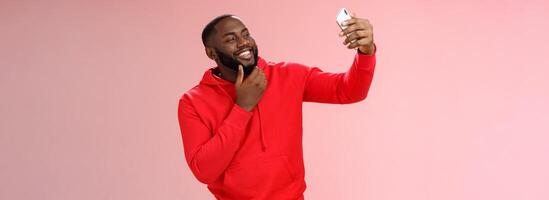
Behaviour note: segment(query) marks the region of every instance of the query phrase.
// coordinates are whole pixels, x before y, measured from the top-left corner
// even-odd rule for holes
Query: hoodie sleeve
[[[212,183],[222,175],[230,163],[237,150],[240,148],[242,140],[245,134],[245,129],[253,114],[243,109],[235,104],[220,126],[215,130],[210,130],[200,119],[192,105],[188,99],[183,98],[179,102],[178,116],[183,142],[186,161],[196,178],[201,182],[207,184]]]
[[[304,92],[304,101],[324,103],[345,104],[358,102],[366,98],[373,76],[375,65],[375,54],[368,55],[357,52],[352,65],[348,71],[344,73],[334,73],[324,72],[318,68],[314,67],[308,71]]]

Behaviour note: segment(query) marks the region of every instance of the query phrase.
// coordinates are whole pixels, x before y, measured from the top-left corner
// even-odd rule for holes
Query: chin
[[[250,60],[252,61],[241,62],[239,63],[243,64],[244,67],[256,67],[254,66],[256,62],[255,59]]]

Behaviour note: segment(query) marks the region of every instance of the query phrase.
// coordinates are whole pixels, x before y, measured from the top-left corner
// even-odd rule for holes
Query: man
[[[306,186],[304,179],[304,167],[302,149],[302,102],[315,102],[345,104],[354,103],[365,99],[372,79],[375,63],[373,36],[372,27],[368,20],[354,17],[345,22],[346,28],[340,33],[340,37],[345,37],[343,44],[350,49],[358,49],[353,64],[346,73],[326,73],[317,68],[294,63],[271,63],[258,56],[258,48],[248,29],[238,17],[231,15],[222,15],[212,20],[203,30],[202,39],[207,56],[216,62],[217,66],[206,71],[200,83],[182,96],[179,102],[178,116],[183,140],[185,156],[190,169],[199,181],[208,185],[209,189],[217,199],[302,199]]]

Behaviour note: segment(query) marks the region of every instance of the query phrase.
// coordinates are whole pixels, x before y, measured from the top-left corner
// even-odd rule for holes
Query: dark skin
[[[242,59],[236,55],[244,49],[257,48],[255,41],[251,36],[248,30],[241,20],[236,17],[230,17],[222,20],[215,27],[215,32],[208,40],[205,50],[208,57],[216,62],[222,78],[226,80],[234,83],[237,95],[236,104],[248,111],[252,111],[260,100],[267,86],[267,81],[264,72],[256,66],[249,66],[256,62],[255,58],[247,59]],[[368,54],[373,54],[375,50],[373,43],[373,35],[372,26],[367,19],[356,18],[353,13],[352,19],[347,20],[344,25],[347,27],[340,32],[340,37],[346,36],[343,44],[350,49],[358,49],[361,53]],[[226,55],[232,56],[245,66],[254,67],[254,70],[246,78],[244,75],[244,66],[240,65],[238,71],[235,71],[221,63],[216,50]]]
[[[247,59],[241,59],[235,55],[245,49],[257,48],[255,41],[251,36],[245,25],[236,17],[229,17],[219,22],[215,27],[216,31],[209,39],[205,50],[208,57],[216,61],[218,68],[221,73],[221,78],[234,83],[237,95],[236,104],[248,111],[252,111],[261,98],[267,85],[267,81],[264,72],[256,66],[254,70],[244,79],[244,74],[243,70],[244,66],[240,65],[238,72],[233,71],[232,69],[222,64],[215,50],[219,51],[227,55],[231,55],[237,58],[239,62],[247,66],[256,62],[255,58]]]
[[[344,22],[343,25],[346,26],[339,34],[340,37],[346,36],[345,40],[344,40],[343,44],[347,46],[347,48],[352,49],[358,48],[358,50],[362,53],[370,55],[375,52],[375,48],[373,38],[373,28],[369,20],[355,17],[354,12],[351,16],[352,18]]]

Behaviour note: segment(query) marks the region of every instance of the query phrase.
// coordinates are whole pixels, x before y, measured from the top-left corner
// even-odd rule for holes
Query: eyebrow
[[[236,35],[236,33],[234,32],[230,32],[226,33],[222,36],[224,37],[230,35]],[[245,28],[241,30],[241,33],[249,30],[246,28]]]

